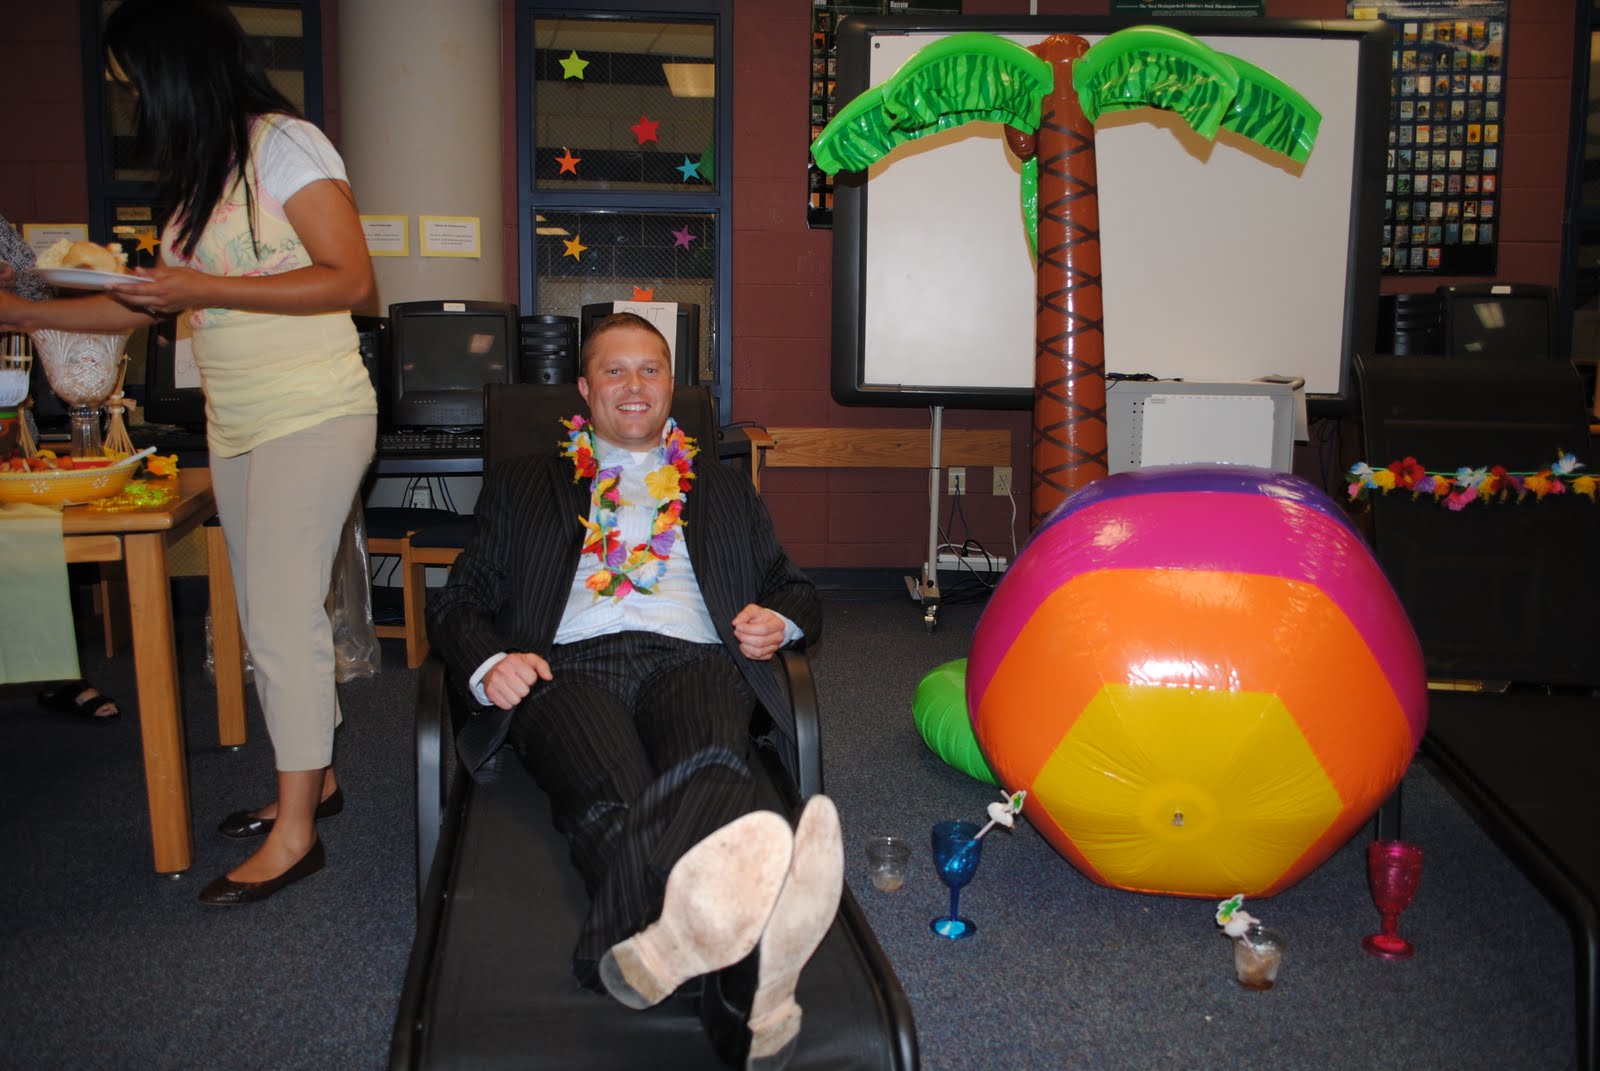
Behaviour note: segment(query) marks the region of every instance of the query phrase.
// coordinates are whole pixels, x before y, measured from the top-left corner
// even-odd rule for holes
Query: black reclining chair
[[[1600,541],[1600,507],[1572,493],[1519,504],[1470,504],[1461,513],[1395,491],[1372,502],[1376,554],[1416,626],[1430,676],[1490,682],[1480,690],[1433,690],[1422,752],[1489,833],[1567,918],[1574,940],[1578,1069],[1596,1071],[1600,1047],[1600,857],[1591,822],[1600,804],[1593,763],[1600,746],[1600,651],[1592,622],[1600,597],[1600,577],[1591,566]],[[1499,463],[1514,471],[1539,470],[1566,449],[1593,466],[1581,379],[1570,362],[1509,357],[1371,357],[1357,362],[1367,460],[1374,468],[1411,455],[1432,471]]]
[[[390,1068],[456,1068],[483,1071],[499,1068],[684,1069],[720,1066],[690,1003],[674,998],[644,1013],[579,989],[570,972],[570,957],[588,897],[551,818],[547,798],[512,754],[496,755],[491,778],[476,782],[460,767],[453,745],[455,733],[471,714],[436,654],[420,666],[416,707],[418,927],[392,1039]],[[848,887],[837,916],[796,991],[805,1016],[792,1069],[875,1069],[913,1071],[919,1064],[909,1003]],[[752,753],[759,806],[792,816],[822,784],[815,689],[804,652],[782,651],[775,660],[791,699],[797,726],[796,754],[789,755],[799,781],[789,775],[761,711],[752,726]],[[555,419],[584,409],[575,387],[532,384],[494,387],[487,396],[486,438],[493,458],[555,446],[564,437]],[[673,413],[688,433],[708,444],[714,431],[709,392],[697,387],[679,387]]]

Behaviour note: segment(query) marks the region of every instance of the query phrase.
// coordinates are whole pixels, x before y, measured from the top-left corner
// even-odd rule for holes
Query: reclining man
[[[745,478],[702,452],[670,419],[673,383],[667,340],[646,320],[623,312],[599,321],[584,342],[579,387],[592,419],[570,419],[565,451],[510,460],[489,473],[477,504],[474,535],[427,612],[430,640],[484,709],[461,732],[457,751],[475,771],[507,740],[546,794],[592,900],[572,958],[578,979],[636,1009],[655,1005],[685,982],[709,974],[701,1013],[717,1051],[733,1065],[772,1071],[788,1063],[800,1025],[794,982],[834,917],[843,885],[838,816],[827,797],[812,797],[794,829],[778,814],[756,810],[748,752],[750,718],[759,702],[792,737],[792,714],[768,662],[784,644],[815,641],[821,629],[820,596],[779,546],[764,507]],[[728,1002],[739,1010],[733,1025],[725,1021]]]

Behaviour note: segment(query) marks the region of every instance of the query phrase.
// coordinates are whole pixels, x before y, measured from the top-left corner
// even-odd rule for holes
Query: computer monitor
[[[148,328],[146,336],[145,378],[143,413],[146,423],[176,426],[202,432],[206,425],[205,399],[199,372],[193,357],[190,328],[174,319],[166,319]]]
[[[1554,356],[1556,303],[1553,288],[1533,284],[1485,284],[1440,287],[1437,292],[1440,300],[1445,354],[1455,356],[1528,358],[1541,359]]]
[[[674,381],[678,385],[697,384],[699,380],[698,372],[700,353],[699,305],[678,303],[676,307],[676,331],[672,334],[662,332],[672,344]],[[631,311],[629,302],[605,302],[582,305],[581,336],[585,342],[595,323],[619,310],[615,307],[620,303],[625,311]]]
[[[440,429],[481,427],[484,423],[483,386],[491,382],[518,383],[518,308],[515,304],[467,300],[430,300],[391,304],[389,310],[383,397],[385,402],[383,420],[386,427]]]

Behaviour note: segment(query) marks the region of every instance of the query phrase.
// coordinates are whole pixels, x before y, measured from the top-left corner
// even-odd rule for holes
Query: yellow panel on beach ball
[[[1338,817],[1345,806],[1289,711],[1275,694],[1109,683],[1097,693],[1041,769],[1028,802],[1046,801],[1053,823],[1035,823],[1051,841],[1074,830],[1064,854],[1084,860],[1103,883],[1134,890],[1206,897],[1227,889],[1251,894],[1271,886]]]

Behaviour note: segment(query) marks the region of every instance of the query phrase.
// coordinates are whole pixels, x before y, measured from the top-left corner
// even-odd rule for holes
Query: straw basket
[[[0,473],[0,503],[30,503],[48,505],[63,505],[86,502],[118,494],[123,490],[138,467],[143,457],[132,457],[113,465],[95,468],[17,473]]]

